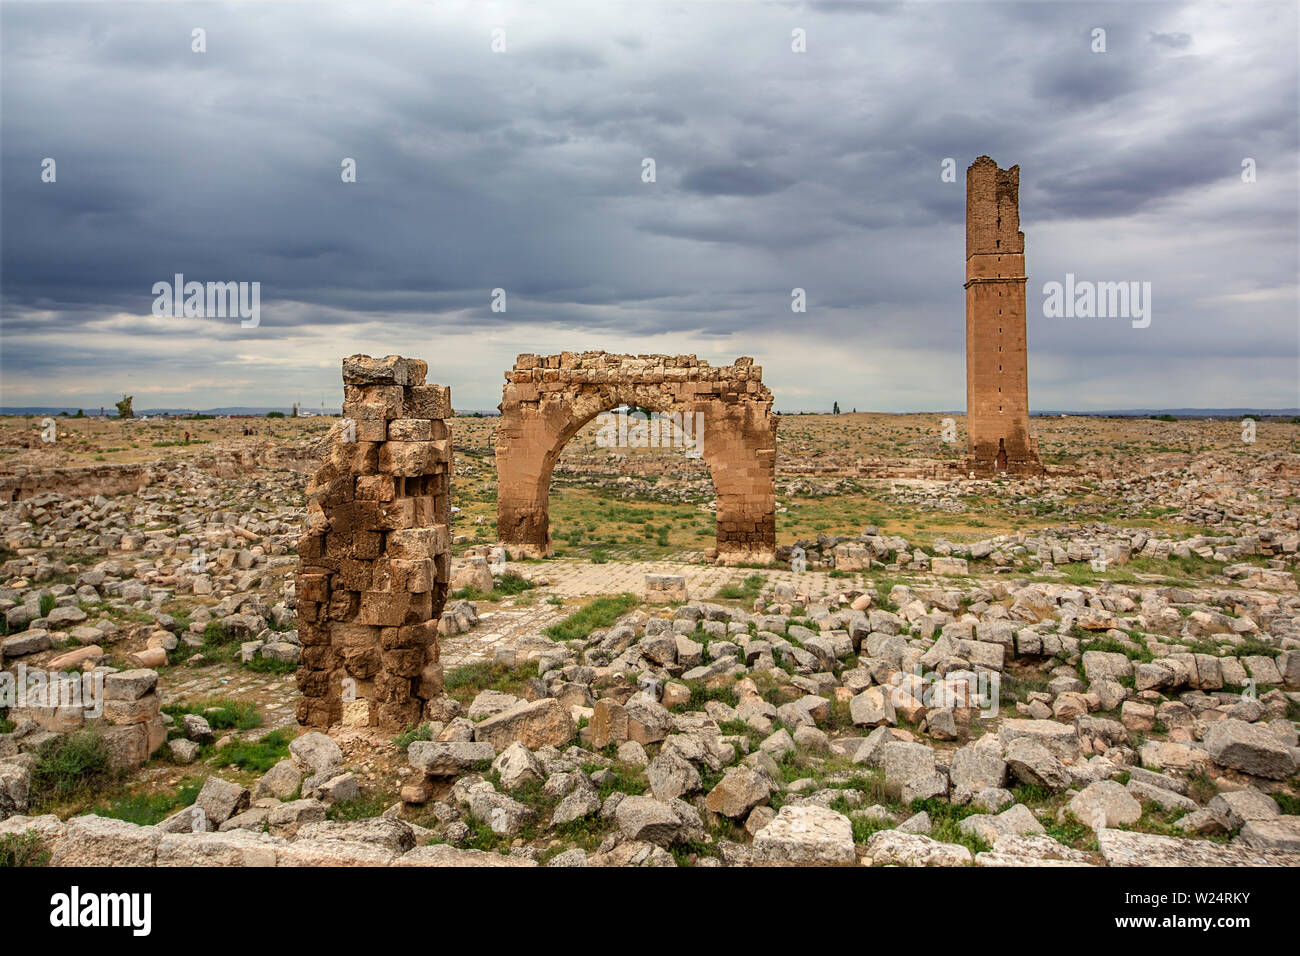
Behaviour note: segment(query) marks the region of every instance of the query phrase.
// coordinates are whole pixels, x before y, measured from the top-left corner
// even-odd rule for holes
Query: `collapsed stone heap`
[[[53,659],[46,668],[22,666],[0,677],[0,689],[11,699],[21,686],[25,704],[8,708],[8,720],[15,726],[12,733],[0,734],[0,775],[6,774],[6,758],[24,761],[56,736],[86,730],[100,737],[106,746],[110,765],[118,769],[133,769],[147,762],[166,740],[166,727],[160,712],[162,698],[156,691],[158,675],[154,670],[139,668],[119,671],[108,668],[96,668],[77,673],[76,658],[88,658],[82,648]],[[0,820],[14,802],[0,791]],[[48,643],[48,634],[42,630],[18,636],[44,639]],[[16,645],[6,640],[4,654],[0,654],[1,664]],[[25,801],[26,782],[21,789]],[[103,708],[96,712],[97,701]]]
[[[300,638],[303,648],[297,684],[303,695],[296,712],[300,723],[321,728],[338,723],[398,730],[421,719],[424,703],[441,692],[441,670],[438,663],[437,623],[446,599],[450,574],[449,535],[452,454],[449,430],[444,420],[452,414],[449,387],[425,384],[426,362],[414,359],[353,355],[343,360],[345,396],[342,421],[331,430],[328,456],[309,485],[306,531],[300,541],[297,593]]]

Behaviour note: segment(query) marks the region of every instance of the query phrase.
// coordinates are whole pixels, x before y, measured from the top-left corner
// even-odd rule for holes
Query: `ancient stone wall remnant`
[[[1024,235],[1019,228],[1018,198],[1019,166],[1004,171],[988,156],[981,156],[967,169],[966,294],[966,320],[968,469],[984,476],[1004,472],[1015,474],[1041,474],[1043,470],[1029,427],[1027,387],[1027,360]]]
[[[772,394],[761,380],[761,368],[743,356],[732,366],[713,367],[693,356],[618,355],[595,351],[544,356],[520,354],[513,370],[507,371],[496,441],[498,484],[498,537],[513,556],[543,556],[551,553],[548,498],[552,471],[567,441],[599,414],[624,405],[677,417],[677,421],[695,423],[691,439],[710,469],[716,495],[716,531],[718,558],[723,563],[769,562],[775,550],[775,444],[778,416],[772,413]]]
[[[297,607],[302,654],[298,677],[298,722],[320,728],[339,723],[399,730],[422,719],[424,703],[442,692],[436,627],[447,596],[450,566],[449,546],[451,439],[445,419],[452,414],[449,387],[425,384],[426,362],[414,359],[353,355],[343,360],[344,418],[331,429],[328,456],[308,486],[306,530],[298,546]]]

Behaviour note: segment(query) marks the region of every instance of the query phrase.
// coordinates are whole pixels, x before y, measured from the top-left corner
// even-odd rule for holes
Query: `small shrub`
[[[108,746],[102,737],[90,731],[82,730],[50,740],[39,748],[31,775],[29,799],[33,808],[44,807],[57,802],[92,793],[112,783],[118,775],[111,767]]]
[[[534,584],[528,579],[514,572],[507,571],[495,580],[494,591],[506,595],[516,595],[533,588]]]
[[[1295,816],[1300,815],[1300,797],[1291,794],[1283,793],[1275,793],[1273,796],[1279,807],[1281,814],[1289,816]]]
[[[409,724],[405,730],[393,739],[393,743],[398,749],[406,751],[413,742],[420,741],[428,741],[432,739],[432,726],[426,721],[417,728]]]
[[[47,865],[51,854],[37,833],[30,831],[20,834],[11,834],[0,836],[0,867],[39,867]]]
[[[213,620],[206,625],[203,634],[203,643],[210,645],[225,645],[233,642],[233,636],[221,622]]]
[[[703,710],[706,703],[711,700],[717,700],[734,707],[739,701],[733,686],[712,687],[706,686],[705,681],[688,681],[687,685],[690,690],[690,699],[682,709],[686,711]]]

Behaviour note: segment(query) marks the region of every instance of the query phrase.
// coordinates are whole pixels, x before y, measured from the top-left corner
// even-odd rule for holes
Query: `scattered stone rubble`
[[[809,569],[907,577],[885,593],[859,590],[866,577],[836,581],[843,593],[814,602],[796,585],[769,586],[752,609],[693,601],[668,580],[647,589],[666,596],[579,641],[532,638],[514,645],[514,691],[483,690],[464,706],[432,686],[399,773],[400,799],[379,817],[347,823],[326,819],[330,806],[357,798],[362,774],[331,738],[313,731],[295,740],[289,756],[248,787],[210,776],[194,805],[151,828],[95,817],[28,817],[32,756],[51,736],[91,724],[63,712],[7,712],[14,729],[0,735],[0,835],[36,832],[59,864],[292,865],[907,865],[1297,865],[1300,861],[1298,706],[1300,690],[1300,603],[1294,578],[1300,522],[1288,460],[1265,454],[1237,481],[1229,467],[1192,466],[1103,479],[1100,490],[1134,513],[1166,501],[1197,527],[1189,537],[1116,524],[1083,523],[963,544],[937,541],[925,548],[878,530],[801,542]],[[116,690],[100,729],[138,742],[113,748],[129,766],[162,745],[156,670],[196,656],[211,624],[238,642],[242,658],[296,662],[306,654],[295,549],[304,516],[302,463],[289,457],[252,478],[241,466],[157,462],[144,482],[95,488],[109,473],[73,475],[54,493],[26,474],[18,497],[0,509],[2,666],[102,673]],[[1072,582],[1086,562],[1121,571],[1136,559],[1221,561],[1218,575],[1200,584]],[[200,715],[185,715],[167,748],[183,764],[215,735]],[[1052,500],[1078,478],[1054,475],[1015,486],[1027,509]],[[468,601],[447,603],[436,629],[445,637],[473,626],[477,609]],[[457,581],[490,590],[489,554],[469,553]],[[957,481],[931,496],[938,503],[991,494],[994,483]],[[1095,836],[1070,846],[1053,838],[1076,821]],[[958,812],[961,843],[936,818]],[[1138,832],[1157,813],[1169,835]],[[996,678],[1000,707],[992,713],[987,698]],[[501,853],[471,849],[489,839]]]
[[[325,807],[352,791],[336,743],[318,732],[295,740],[292,757],[265,775],[252,792],[211,780],[198,802],[216,833],[192,833],[192,810],[152,828],[80,818],[67,822],[13,817],[2,832],[25,828],[48,834],[56,862],[92,862],[111,852],[124,860],[242,865],[278,863],[672,865],[686,855],[714,865],[1295,865],[1300,862],[1300,817],[1283,813],[1273,795],[1294,794],[1300,762],[1295,724],[1285,716],[1300,687],[1300,641],[1271,633],[1298,613],[1294,597],[1254,605],[1250,631],[1255,641],[1277,640],[1280,654],[1233,655],[1234,625],[1192,595],[1129,588],[992,584],[973,589],[896,585],[881,608],[878,596],[853,590],[820,604],[784,591],[758,600],[752,612],[700,601],[665,611],[633,611],[614,626],[577,641],[526,641],[518,654],[535,669],[521,696],[485,689],[466,708],[446,696],[432,703],[441,714],[407,750],[410,774],[399,804],[378,819],[347,824],[324,821]],[[965,808],[959,830],[986,850],[934,838],[929,813],[906,814],[874,802],[878,792]],[[1046,833],[1068,815],[1096,832],[1096,850],[1074,850]],[[1184,837],[1157,836],[1130,830],[1149,806],[1174,814]],[[1063,798],[1058,815],[1017,802],[1013,789],[1026,784]],[[482,827],[512,847],[508,857],[466,849],[471,835]],[[566,845],[564,834],[574,826],[598,827],[605,835],[590,852]],[[1221,654],[1184,650],[1220,622]],[[983,697],[994,674],[1001,680],[1001,710],[991,714]],[[1199,774],[1213,778],[1213,797],[1192,790]],[[400,819],[418,809],[430,820],[426,830]],[[1257,683],[1255,699],[1234,690],[1249,674]],[[616,785],[628,775],[642,781],[640,793]],[[865,820],[874,833],[856,842],[853,828]],[[861,789],[864,779],[878,780],[880,792]],[[819,773],[820,762],[846,768]]]
[[[899,536],[882,535],[876,527],[869,527],[855,538],[822,534],[815,539],[803,539],[775,550],[778,563],[791,563],[801,549],[806,569],[856,572],[876,568],[888,571],[931,571],[937,574],[968,574],[977,569],[996,574],[1024,570],[1050,575],[1059,565],[1086,562],[1099,571],[1118,569],[1136,557],[1160,560],[1197,558],[1230,564],[1223,569],[1224,578],[1242,587],[1297,590],[1293,571],[1300,556],[1300,533],[1275,519],[1274,526],[1256,528],[1252,533],[1216,536],[1196,535],[1181,539],[1146,529],[1127,529],[1097,523],[1081,526],[999,536],[959,545],[937,537],[928,552]]]

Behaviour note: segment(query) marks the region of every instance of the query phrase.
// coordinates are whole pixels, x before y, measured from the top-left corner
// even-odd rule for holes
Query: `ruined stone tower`
[[[1024,234],[1019,231],[1018,194],[1019,166],[1003,171],[989,156],[981,156],[967,169],[966,274],[966,321],[968,469],[984,476],[1004,472],[1015,474],[1041,474],[1043,470],[1029,427],[1028,416]]]
[[[452,415],[449,387],[426,384],[427,362],[392,355],[381,358],[353,354],[343,360],[344,418],[330,429],[325,459],[309,483],[305,532],[299,540],[296,594],[301,660],[296,679],[302,695],[297,704],[298,723],[324,729],[338,723],[400,731],[425,719],[425,704],[442,694],[437,625],[449,590],[451,438],[445,419]]]

